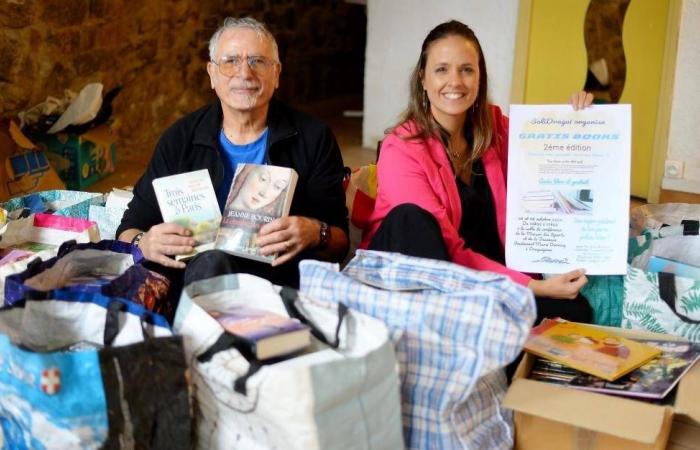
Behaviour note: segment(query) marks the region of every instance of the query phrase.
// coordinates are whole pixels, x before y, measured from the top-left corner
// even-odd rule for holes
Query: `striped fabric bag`
[[[517,357],[535,318],[535,306],[531,291],[512,282],[507,277],[487,272],[477,272],[454,264],[391,253],[358,250],[357,255],[341,273],[337,265],[309,260],[300,263],[301,292],[322,301],[341,301],[351,308],[384,321],[390,330],[400,369],[404,435],[407,447],[412,449],[445,448],[456,449],[513,448],[513,430],[511,412],[502,409],[500,402],[506,390],[506,380],[502,368]]]

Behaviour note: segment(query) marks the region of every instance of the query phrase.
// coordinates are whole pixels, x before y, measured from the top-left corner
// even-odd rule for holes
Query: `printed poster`
[[[509,268],[530,273],[561,273],[583,267],[589,275],[626,274],[626,265],[629,216],[631,145],[631,105],[596,105],[575,112],[571,105],[510,105],[506,241],[506,263]]]

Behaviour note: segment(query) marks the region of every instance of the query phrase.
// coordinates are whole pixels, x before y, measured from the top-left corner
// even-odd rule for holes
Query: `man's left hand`
[[[272,262],[272,266],[277,266],[288,262],[305,249],[314,247],[319,244],[320,236],[320,224],[317,220],[300,216],[290,216],[277,219],[263,226],[260,230],[257,242],[263,255],[278,253],[277,258]]]

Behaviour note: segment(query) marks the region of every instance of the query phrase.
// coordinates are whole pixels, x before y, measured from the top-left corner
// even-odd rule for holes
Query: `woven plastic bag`
[[[452,263],[405,256],[401,254],[358,250],[356,256],[341,273],[336,265],[309,260],[300,262],[301,292],[313,298],[328,301],[340,299],[350,307],[385,322],[390,330],[400,369],[404,434],[407,447],[414,449],[437,448],[513,448],[512,414],[501,407],[500,402],[506,390],[506,380],[502,368],[519,355],[535,316],[535,306],[531,291],[498,274],[474,271]]]
[[[143,255],[138,249],[120,241],[103,240],[98,243],[77,244],[73,242],[63,243],[55,257],[44,261],[36,259],[29,263],[24,271],[10,275],[5,279],[4,298],[5,305],[10,305],[27,298],[49,298],[58,290],[77,295],[83,293],[99,293],[109,297],[124,298],[145,306],[150,310],[172,319],[175,312],[166,299],[170,283],[168,279],[162,275],[147,269],[142,265]]]
[[[114,448],[189,449],[191,428],[190,409],[181,338],[173,337],[165,319],[129,301],[95,294],[84,294],[79,300],[62,298],[60,294],[49,300],[30,300],[0,310],[0,419],[4,449],[40,448],[83,449]]]
[[[379,321],[357,311],[347,310],[335,300],[321,302],[299,295],[291,288],[282,289],[252,275],[240,274],[216,277],[190,284],[183,290],[173,328],[184,336],[185,350],[195,386],[197,447],[203,449],[238,449],[332,450],[341,449],[374,450],[403,449],[398,378],[395,358],[386,327]],[[271,364],[264,364],[248,359],[234,347],[220,346],[227,337],[222,327],[207,311],[213,310],[224,312],[236,305],[244,305],[287,315],[284,305],[299,312],[299,316],[313,326],[315,339],[310,352]]]

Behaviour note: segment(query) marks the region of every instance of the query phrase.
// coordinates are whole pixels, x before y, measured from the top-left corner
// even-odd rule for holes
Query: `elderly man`
[[[206,168],[209,172],[222,210],[238,163],[270,164],[295,168],[299,177],[289,216],[267,224],[261,229],[258,241],[263,254],[279,253],[272,265],[231,256],[215,250],[200,254],[187,264],[185,282],[226,272],[243,272],[263,276],[274,283],[299,286],[298,261],[306,257],[340,262],[348,250],[347,213],[342,185],[343,165],[336,139],[328,127],[319,121],[292,109],[271,98],[278,86],[281,68],[276,41],[262,23],[250,18],[227,18],[210,40],[207,73],[219,100],[181,119],[163,133],[146,171],[134,188],[134,198],[125,213],[117,233],[120,240],[138,245],[147,260],[166,268],[171,278],[182,274],[185,263],[173,260],[172,255],[190,253],[195,243],[188,230],[174,223],[163,223],[151,183],[155,178]]]

